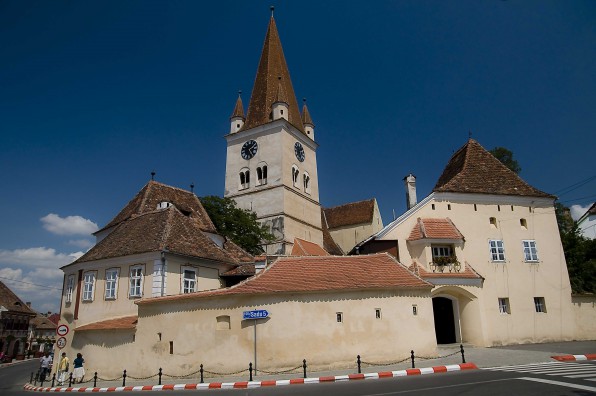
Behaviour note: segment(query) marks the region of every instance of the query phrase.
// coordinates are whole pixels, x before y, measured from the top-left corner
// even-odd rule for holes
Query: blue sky
[[[269,18],[271,2],[123,1],[5,1],[0,2],[0,204],[3,209],[0,231],[0,279],[40,311],[58,311],[62,278],[59,268],[90,247],[94,240],[90,233],[107,223],[147,182],[153,169],[158,181],[186,189],[193,181],[197,195],[223,195],[227,131],[238,90],[242,88],[244,103],[248,103]],[[316,128],[321,205],[328,207],[376,196],[385,224],[406,210],[402,178],[412,171],[418,178],[418,199],[428,195],[452,153],[466,142],[469,133],[487,149],[502,145],[513,151],[522,168],[521,177],[535,187],[557,195],[578,213],[596,199],[596,171],[594,149],[596,137],[596,1],[429,1],[372,2],[314,1],[277,2],[275,16],[298,101],[306,97]]]

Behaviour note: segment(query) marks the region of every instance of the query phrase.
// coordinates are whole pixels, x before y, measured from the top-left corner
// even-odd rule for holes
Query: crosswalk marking
[[[537,363],[487,368],[486,370],[496,371],[515,372],[529,374],[543,375],[552,376],[596,382],[596,365],[571,362],[546,362],[542,363]]]

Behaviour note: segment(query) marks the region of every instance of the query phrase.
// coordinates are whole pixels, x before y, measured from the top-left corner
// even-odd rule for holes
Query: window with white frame
[[[505,261],[505,256],[504,245],[502,240],[489,240],[489,245],[491,257],[491,260],[497,262]]]
[[[535,240],[523,240],[524,260],[527,262],[537,262],[538,260],[538,256],[537,251],[536,244]]]
[[[65,302],[67,303],[71,303],[72,301],[73,292],[74,288],[74,275],[69,275],[67,278],[66,287],[66,291]]]
[[[130,270],[130,280],[129,297],[142,297],[143,275],[143,266],[133,266]]]
[[[294,187],[298,187],[299,175],[300,173],[296,165],[293,165],[292,168],[292,179],[293,185]]]
[[[432,246],[432,256],[433,258],[444,257],[450,257],[453,255],[452,252],[452,247],[447,245],[442,245],[444,246]]]
[[[303,185],[305,193],[311,194],[310,193],[310,177],[308,173],[306,171],[303,176]]]
[[[240,171],[239,175],[240,179],[240,184],[239,189],[245,189],[250,187],[250,170],[246,168],[245,168]]]
[[[267,165],[263,163],[264,164],[260,164],[257,168],[257,185],[262,185],[267,184]]]
[[[499,310],[500,313],[503,314],[510,314],[509,298],[498,298]]]
[[[95,272],[85,272],[84,275],[83,298],[82,296],[83,301],[93,301],[95,281]]]
[[[538,313],[544,313],[548,312],[546,310],[545,300],[544,297],[534,297],[534,299],[535,311]]]
[[[196,269],[194,268],[190,268],[186,267],[188,268],[183,268],[182,279],[182,293],[191,293],[196,291],[196,280],[197,282]]]
[[[117,295],[116,296],[117,289],[118,273],[119,271],[116,267],[111,269],[107,269],[105,273],[105,300],[111,300],[116,299]]]

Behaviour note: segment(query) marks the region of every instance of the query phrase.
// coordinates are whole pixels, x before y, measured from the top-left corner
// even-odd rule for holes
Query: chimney
[[[416,189],[416,177],[411,173],[403,179],[405,183],[406,194],[406,198],[407,210],[411,209],[413,207],[417,204]]]

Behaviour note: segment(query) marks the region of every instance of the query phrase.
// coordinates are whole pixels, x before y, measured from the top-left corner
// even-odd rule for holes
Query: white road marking
[[[521,377],[516,379],[536,382],[548,384],[561,386],[571,388],[584,390],[594,392],[596,392],[596,387],[593,387],[582,385],[570,383],[537,378],[527,377]]]

